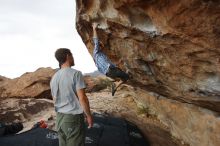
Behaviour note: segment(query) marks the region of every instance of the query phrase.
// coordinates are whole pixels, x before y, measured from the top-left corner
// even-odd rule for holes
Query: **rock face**
[[[55,72],[55,70],[51,68],[39,68],[39,69],[32,73],[26,73],[21,76],[21,77],[13,79],[11,79],[1,78],[4,80],[0,81],[0,97],[3,98],[15,97],[26,98],[43,98],[52,99],[50,91],[50,85],[49,87],[50,80],[52,76]]]
[[[215,146],[220,145],[219,135],[220,131],[219,127],[220,121],[218,117],[220,112],[220,61],[219,57],[220,53],[220,1],[216,0],[183,0],[179,1],[169,0],[92,0],[88,1],[84,0],[77,0],[77,15],[76,19],[77,23],[77,30],[91,54],[93,49],[91,22],[97,22],[100,24],[98,32],[102,50],[114,63],[124,70],[130,73],[133,77],[130,84],[137,88],[134,92],[137,101],[145,107],[152,109],[159,119],[170,128],[171,134],[194,146],[201,145],[208,146]],[[164,102],[159,101],[162,98]]]

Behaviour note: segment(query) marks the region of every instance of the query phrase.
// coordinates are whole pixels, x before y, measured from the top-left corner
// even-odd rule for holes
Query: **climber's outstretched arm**
[[[98,23],[94,23],[92,24],[93,30],[93,38],[98,38],[97,32],[96,28],[97,30]]]
[[[93,40],[94,44],[93,57],[97,56],[96,55],[100,50],[98,38],[97,32],[96,28],[97,30],[98,23],[94,23],[92,24],[93,30]]]

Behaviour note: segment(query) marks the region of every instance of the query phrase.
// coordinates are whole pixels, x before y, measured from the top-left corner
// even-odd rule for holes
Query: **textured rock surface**
[[[196,146],[200,145],[205,146],[218,146],[220,143],[219,135],[220,131],[220,120],[219,115],[206,109],[186,103],[183,103],[160,96],[156,95],[156,94],[151,92],[147,92],[141,89],[137,89],[132,95],[135,100],[139,106],[147,110],[149,114],[154,116],[169,128],[172,135],[182,140],[187,143],[191,146]]]
[[[51,68],[39,68],[39,69],[32,73],[26,73],[21,76],[21,77],[13,79],[6,79],[1,82],[0,87],[0,97],[2,98],[7,97],[7,98],[11,97],[30,98],[34,97],[35,98],[43,98],[52,99],[50,92],[50,90],[49,83],[52,76],[55,72],[55,70]]]
[[[11,98],[3,99],[1,97],[0,102],[0,118],[1,122],[11,123],[14,122],[22,122],[22,123],[24,126],[23,132],[24,131],[31,129],[33,126],[35,124],[41,120],[43,120],[47,121],[49,127],[54,127],[55,124],[54,121],[53,117],[55,116],[54,106],[52,101],[47,99],[35,99],[31,98],[27,99]],[[53,118],[53,122],[52,120]]]
[[[98,32],[103,52],[107,54],[112,61],[124,70],[129,72],[133,77],[131,84],[144,92],[157,93],[153,96],[156,98],[164,97],[165,102],[155,101],[148,96],[137,95],[137,100],[145,106],[158,104],[156,110],[160,120],[169,127],[172,134],[182,139],[193,146],[200,145],[206,145],[215,146],[220,145],[219,138],[220,130],[218,129],[220,121],[218,117],[220,112],[220,61],[219,57],[220,53],[220,1],[216,0],[184,0],[180,1],[168,0],[104,0],[77,0],[77,29],[91,54],[93,49],[91,24],[95,21],[101,23]],[[192,132],[192,129],[199,129],[198,132]],[[169,103],[176,102],[175,106]],[[147,101],[143,103],[143,97]],[[166,106],[166,110],[163,110],[163,106]]]
[[[176,137],[172,136],[169,130],[168,126],[162,124],[153,114],[149,113],[149,111],[141,107],[139,107],[134,99],[133,92],[132,87],[126,87],[122,86],[116,93],[116,94],[113,98],[111,95],[110,89],[106,89],[99,92],[88,94],[87,94],[89,98],[92,111],[109,115],[117,117],[122,117],[136,125],[140,128],[145,135],[150,144],[150,146],[189,146],[186,144],[184,144],[184,142],[175,138]]]

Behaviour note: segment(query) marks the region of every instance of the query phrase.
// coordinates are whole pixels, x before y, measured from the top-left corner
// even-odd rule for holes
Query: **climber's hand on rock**
[[[96,29],[97,28],[99,24],[95,22],[92,24],[93,29]]]

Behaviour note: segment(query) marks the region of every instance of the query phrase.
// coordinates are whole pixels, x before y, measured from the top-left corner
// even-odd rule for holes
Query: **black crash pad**
[[[85,143],[86,141],[86,146],[146,146],[150,145],[148,143],[139,129],[134,125],[120,118],[114,118],[105,116],[98,114],[94,114],[94,124],[93,128],[87,129]],[[35,128],[20,134],[5,136],[4,137],[0,137],[0,146],[58,146],[58,137],[57,132],[48,129],[40,128]]]

